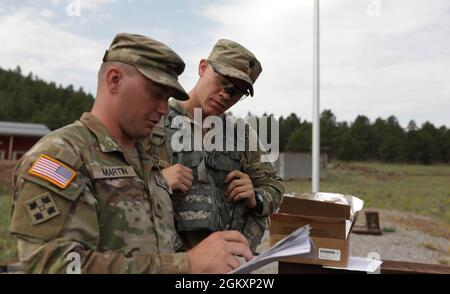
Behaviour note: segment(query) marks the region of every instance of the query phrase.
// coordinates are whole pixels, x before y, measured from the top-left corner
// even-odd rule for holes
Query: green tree
[[[352,138],[356,141],[354,145],[360,147],[355,149],[354,159],[359,160],[365,160],[372,159],[376,157],[377,151],[374,147],[372,130],[371,126],[370,121],[367,117],[363,115],[359,115],[355,120],[351,126],[350,131]]]
[[[295,113],[291,113],[287,118],[280,117],[279,123],[280,129],[280,136],[279,140],[280,146],[280,151],[285,151],[286,145],[291,135],[300,125],[300,120]]]
[[[445,163],[449,161],[450,153],[450,143],[447,138],[448,129],[444,126],[441,126],[438,130],[438,136],[437,140],[440,150],[440,156],[439,161],[445,162]]]
[[[384,161],[390,162],[399,161],[399,160],[401,156],[402,146],[402,142],[400,138],[390,135],[389,135],[383,142],[379,150],[380,159]]]
[[[35,75],[30,72],[26,77],[22,75],[22,71],[19,66],[13,70],[4,70],[0,68],[0,120],[4,121],[27,122],[43,123],[52,129],[58,128],[71,123],[80,116],[82,112],[90,110],[94,101],[92,95],[88,94],[81,88],[76,92],[71,84],[65,88],[61,86],[56,86],[55,82],[48,83],[40,79]]]
[[[330,159],[335,158],[335,152],[337,137],[337,124],[335,115],[333,114],[331,110],[324,110],[321,115],[320,122],[320,138],[321,152],[327,153]]]
[[[429,123],[430,122],[425,122],[419,131],[419,140],[418,153],[419,161],[424,164],[430,164],[435,162],[439,160],[441,151],[438,140],[439,135],[438,131],[433,124]]]
[[[312,136],[312,127],[310,123],[305,122],[295,129],[289,137],[288,141],[285,147],[285,151],[290,152],[311,152]]]
[[[359,155],[361,152],[361,147],[358,141],[353,138],[350,128],[346,122],[341,122],[343,123],[338,123],[337,130],[336,154],[338,159],[346,161],[357,160]]]

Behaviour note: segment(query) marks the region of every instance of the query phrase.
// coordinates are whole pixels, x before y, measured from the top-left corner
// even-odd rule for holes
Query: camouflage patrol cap
[[[250,92],[251,96],[254,94],[253,85],[261,72],[262,68],[260,63],[252,52],[236,42],[225,39],[220,39],[215,45],[212,51],[207,59],[215,71],[227,77],[244,82],[245,86]]]
[[[187,100],[189,96],[178,81],[178,77],[184,70],[185,64],[179,55],[175,53],[172,49],[162,43],[144,36],[140,35],[125,33],[120,33],[115,36],[109,48],[105,53],[103,61],[113,61],[120,62],[132,65],[142,74],[149,79],[157,83],[175,89],[174,99],[182,100]]]

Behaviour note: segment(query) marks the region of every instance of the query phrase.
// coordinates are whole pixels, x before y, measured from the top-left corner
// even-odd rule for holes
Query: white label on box
[[[318,255],[319,259],[330,260],[336,261],[340,261],[341,257],[341,252],[340,250],[325,248],[319,248],[319,253]]]

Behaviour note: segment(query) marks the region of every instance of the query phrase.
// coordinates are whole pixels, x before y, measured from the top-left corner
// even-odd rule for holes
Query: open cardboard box
[[[312,248],[313,258],[289,257],[282,261],[288,262],[314,264],[343,267],[347,266],[349,255],[349,237],[351,229],[356,221],[358,213],[362,208],[363,204],[362,200],[354,196],[330,193],[317,193],[311,194],[294,195],[296,197],[285,196],[278,212],[272,215],[270,229],[270,240],[271,246],[286,236],[300,227],[309,224],[311,228],[310,235],[313,244]],[[337,201],[335,202],[325,202],[327,201]]]

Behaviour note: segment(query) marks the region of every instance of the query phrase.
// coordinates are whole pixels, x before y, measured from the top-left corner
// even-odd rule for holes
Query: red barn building
[[[42,137],[51,132],[45,125],[41,124],[24,123],[10,122],[0,122],[0,160],[17,160],[26,152]]]

